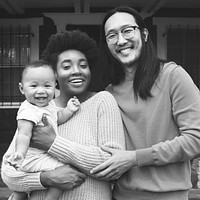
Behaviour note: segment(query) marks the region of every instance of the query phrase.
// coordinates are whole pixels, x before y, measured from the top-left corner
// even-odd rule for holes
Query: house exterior
[[[75,12],[70,8],[64,10],[60,8],[52,9],[27,9],[24,13],[14,14],[10,11],[0,10],[0,98],[0,158],[6,150],[14,134],[16,127],[16,112],[24,98],[20,93],[18,87],[18,83],[20,79],[22,69],[28,61],[39,59],[42,52],[46,45],[51,34],[65,30],[80,29],[86,32],[98,42],[101,22],[102,18],[107,10],[113,8],[110,6],[103,9],[98,9],[88,12],[88,6],[84,7],[84,12],[81,12],[81,7],[75,7]],[[148,12],[144,9],[136,8],[144,17],[152,39],[157,50],[157,53],[160,58],[174,61],[178,64],[182,65],[191,76],[198,88],[200,85],[200,4],[196,7],[188,8],[173,8],[159,7],[159,9],[154,7],[154,12]],[[99,90],[98,83],[93,82],[92,90]],[[132,3],[134,9],[135,7]]]

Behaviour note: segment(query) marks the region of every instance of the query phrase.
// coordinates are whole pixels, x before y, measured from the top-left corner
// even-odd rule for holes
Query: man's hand
[[[54,170],[49,171],[45,172],[42,172],[40,177],[42,185],[45,187],[54,187],[58,188],[62,190],[71,190],[79,186],[84,182],[87,177],[87,176],[76,169],[69,165],[65,165],[57,168]]]
[[[133,166],[136,166],[136,155],[135,151],[131,151],[119,150],[107,147],[102,146],[101,149],[111,154],[113,156],[103,163],[92,169],[90,172],[93,176],[99,179],[108,180],[114,180],[119,178],[119,177]]]
[[[50,148],[54,141],[56,137],[56,134],[54,129],[50,123],[48,121],[46,115],[43,115],[42,120],[44,126],[35,126],[32,132],[31,143],[31,145],[29,146],[33,147],[46,151]]]

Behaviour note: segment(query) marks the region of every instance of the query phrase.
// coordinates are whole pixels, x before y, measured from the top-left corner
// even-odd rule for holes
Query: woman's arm
[[[54,140],[54,142],[48,152],[50,154],[56,157],[61,159],[65,162],[70,164],[76,167],[85,173],[89,174],[90,170],[94,167],[98,165],[106,160],[111,156],[109,153],[102,151],[101,146],[105,146],[110,147],[116,149],[125,149],[125,141],[122,121],[119,109],[115,99],[111,94],[107,92],[103,92],[99,97],[99,101],[98,110],[98,115],[97,120],[98,124],[97,131],[98,129],[97,138],[97,146],[88,146],[84,145],[74,142],[70,141],[59,136]]]
[[[45,130],[37,129],[37,135],[33,136],[33,141],[37,143],[41,147],[46,150],[50,147],[48,153],[60,159],[66,163],[69,163],[76,167],[85,173],[89,174],[91,169],[101,163],[108,159],[111,155],[109,153],[105,152],[101,149],[101,146],[105,146],[110,147],[116,149],[125,149],[125,141],[122,122],[119,109],[115,100],[113,96],[109,92],[104,92],[104,95],[101,95],[102,100],[99,106],[98,111],[98,139],[97,137],[98,142],[98,146],[87,146],[74,142],[70,141],[59,136],[56,137],[55,134],[50,133],[47,126]],[[49,138],[45,138],[46,133],[42,133],[43,131],[48,133]],[[40,143],[41,140],[45,141],[45,144]],[[41,139],[37,139],[43,135],[45,136]]]
[[[62,190],[70,190],[81,185],[85,180],[87,178],[86,175],[80,172],[76,169],[70,166],[71,165],[66,165],[47,172],[27,173],[17,170],[13,167],[6,161],[6,157],[10,155],[14,152],[14,142],[16,138],[16,133],[7,151],[3,157],[1,169],[1,175],[2,179],[9,188],[11,190],[16,191],[27,192],[36,190],[40,190],[47,189],[44,187],[50,187],[50,186],[59,188]]]
[[[40,173],[25,173],[17,170],[8,163],[6,159],[8,156],[13,155],[13,154],[15,150],[15,142],[17,135],[17,130],[15,134],[15,135],[8,149],[4,155],[2,160],[1,173],[2,179],[9,188],[9,189],[19,191],[24,191],[29,192],[27,191],[35,190],[44,189],[44,188],[40,182]]]
[[[54,170],[49,171],[45,172],[42,172],[40,178],[42,184],[46,187],[54,187],[58,188],[62,190],[71,190],[79,186],[84,182],[87,177],[86,175],[80,172],[76,169],[73,167],[69,165],[65,165],[57,168]]]

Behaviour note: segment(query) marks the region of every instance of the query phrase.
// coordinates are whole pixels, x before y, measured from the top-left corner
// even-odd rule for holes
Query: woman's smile
[[[66,94],[73,95],[83,95],[87,92],[87,88],[90,82],[91,76],[90,68],[89,67],[88,62],[84,54],[77,50],[70,49],[63,52],[59,55],[59,58],[57,66],[57,75],[60,87],[62,87],[66,92]]]
[[[84,81],[82,78],[73,78],[75,79],[71,79],[69,82],[74,85],[76,86],[80,86],[83,85]]]

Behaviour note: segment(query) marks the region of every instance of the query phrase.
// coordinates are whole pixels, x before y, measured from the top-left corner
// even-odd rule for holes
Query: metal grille
[[[24,27],[20,26],[12,26],[8,27],[2,26],[0,28],[0,85],[1,83],[0,90],[0,108],[18,107],[24,99],[23,95],[19,92],[18,85],[20,81],[21,75],[23,68],[27,63],[30,59],[30,50],[31,32],[29,26]]]
[[[193,27],[188,25],[189,26],[182,26],[180,25],[175,27],[171,25],[168,29],[167,34],[167,56],[168,60],[172,60],[181,65],[190,75],[195,83],[199,88],[200,84],[200,27],[198,26]]]

